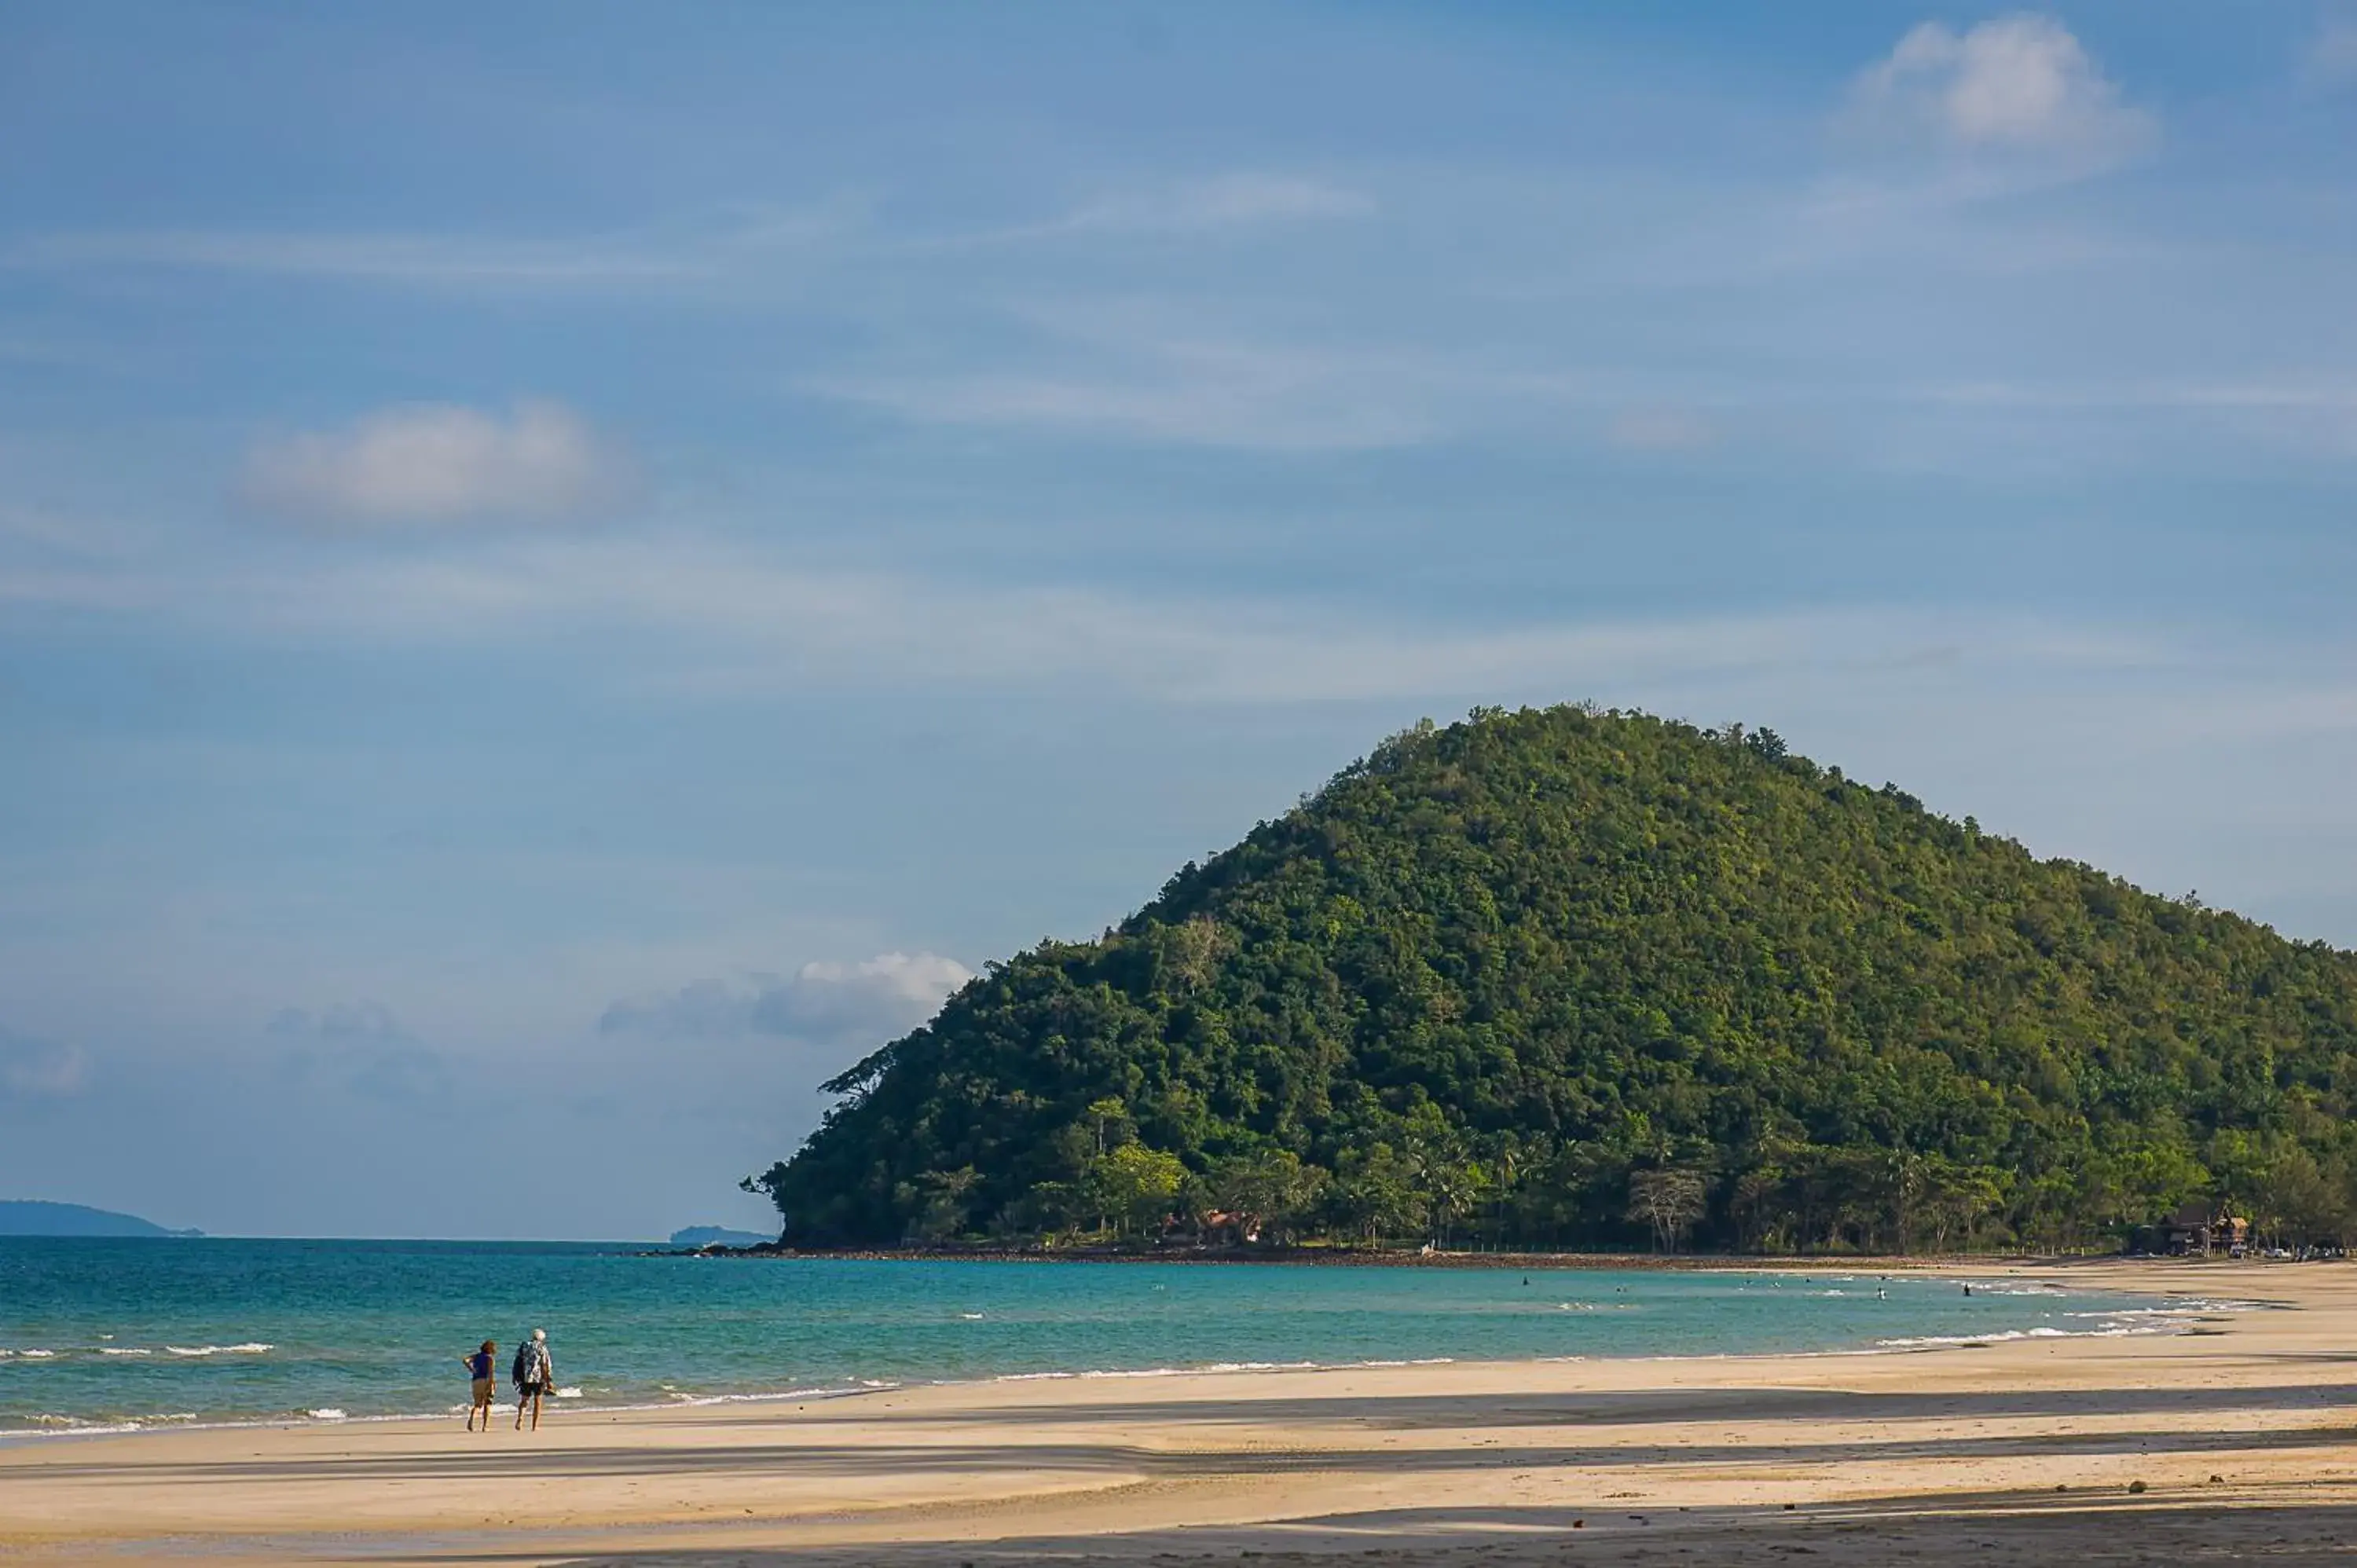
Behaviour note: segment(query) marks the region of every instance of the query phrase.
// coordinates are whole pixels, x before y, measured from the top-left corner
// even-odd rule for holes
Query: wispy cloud
[[[2309,45],[2301,63],[2301,75],[2308,85],[2315,89],[2330,91],[2357,86],[2357,13],[2342,12],[2326,16]]]
[[[1242,172],[1110,196],[1084,205],[1061,217],[1030,228],[1004,231],[1008,237],[1090,232],[1193,233],[1247,226],[1351,218],[1372,213],[1376,203],[1362,192],[1318,179],[1265,172]]]
[[[865,202],[848,198],[800,209],[737,208],[620,231],[542,237],[513,237],[466,232],[404,232],[220,228],[94,230],[27,235],[0,245],[0,269],[64,271],[103,269],[177,270],[425,288],[566,293],[645,290],[704,285],[843,237],[863,221]]]
[[[2255,444],[2327,460],[2357,456],[2357,383],[2325,378],[2302,378],[2019,382],[1989,381],[1943,383],[1896,392],[1898,400],[1933,405],[2056,414],[2189,415],[2209,424],[2228,425]]]
[[[2158,123],[2149,111],[2129,104],[2067,27],[2050,17],[2023,14],[1987,20],[1960,34],[1941,22],[1923,22],[1903,37],[1889,56],[1862,72],[1852,86],[1850,111],[1855,128],[1901,145],[1928,145],[1958,155],[2039,160],[2071,173],[2093,173],[2138,156],[2158,141]]]
[[[588,283],[635,283],[697,275],[709,269],[683,259],[557,243],[511,242],[433,235],[221,231],[130,231],[53,234],[19,242],[0,253],[0,262],[16,268],[169,268],[404,284],[536,285]]]
[[[457,1077],[442,1056],[417,1040],[382,1003],[337,1003],[317,1011],[292,1007],[280,1010],[270,1021],[267,1032],[288,1047],[281,1067],[291,1076],[300,1079],[321,1073],[363,1098],[405,1105],[442,1104],[453,1099]]]
[[[1282,600],[1168,598],[1092,587],[1015,586],[898,574],[809,568],[714,540],[673,535],[513,540],[459,557],[333,561],[296,574],[230,575],[192,590],[178,613],[223,618],[224,629],[281,638],[493,643],[594,627],[663,632],[666,652],[633,662],[630,679],[653,686],[707,691],[1016,690],[1102,691],[1169,702],[1265,703],[1615,690],[1643,681],[1712,671],[1867,668],[1932,642],[1968,646],[1977,659],[2086,657],[2083,644],[2065,655],[2032,620],[1930,615],[1902,607],[1716,616],[1465,624]],[[2107,657],[2142,657],[2115,639]]]
[[[1630,410],[1616,417],[1607,429],[1607,438],[1612,445],[1631,451],[1665,454],[1700,451],[1714,446],[1721,435],[1716,424],[1692,411],[1672,408]]]
[[[1363,451],[1416,445],[1435,437],[1438,431],[1417,409],[1400,405],[1375,386],[1337,398],[1337,366],[1239,351],[1223,371],[1199,361],[1168,377],[1033,372],[844,377],[811,384],[813,390],[921,423],[1031,429],[1243,451],[1306,454]]]
[[[410,1037],[390,1008],[375,1001],[334,1004],[317,1011],[294,1007],[284,1008],[273,1015],[268,1030],[274,1036],[342,1043],[361,1042],[380,1043],[404,1040]]]
[[[840,257],[871,225],[871,198],[852,192],[795,207],[747,204],[618,230],[533,237],[465,231],[336,231],[227,227],[65,231],[21,235],[0,244],[0,271],[165,270],[309,279],[426,289],[558,294],[674,293],[770,274],[782,259]],[[1138,234],[1166,237],[1353,218],[1376,209],[1369,195],[1327,180],[1279,172],[1242,171],[1138,187],[1095,198],[1042,221],[866,239],[881,253],[899,254],[1060,236]],[[0,337],[0,357],[48,352],[37,339]]]
[[[87,1055],[77,1046],[27,1036],[0,1026],[0,1101],[60,1099],[79,1094],[88,1086],[89,1069]]]
[[[1458,360],[1394,349],[1362,338],[1334,346],[1255,330],[1251,324],[1165,302],[1085,300],[1005,306],[999,316],[1029,337],[998,366],[941,364],[806,379],[804,390],[885,411],[909,421],[1270,453],[1344,453],[1413,446],[1437,438],[1473,414],[1469,392],[1495,397],[1501,384]]]
[[[296,520],[339,528],[375,528],[489,520],[549,521],[584,515],[610,505],[628,489],[628,464],[610,440],[598,436],[580,416],[557,403],[521,403],[503,417],[462,406],[420,405],[381,410],[339,431],[265,439],[250,456],[242,483],[243,495],[257,505]]]

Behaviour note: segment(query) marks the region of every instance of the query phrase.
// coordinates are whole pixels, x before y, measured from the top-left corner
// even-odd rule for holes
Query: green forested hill
[[[775,1198],[790,1239],[822,1244],[1149,1230],[1218,1209],[1258,1216],[1264,1234],[1557,1245],[1677,1243],[1770,1250],[2093,1242],[2201,1197],[2229,1198],[2291,1239],[2339,1234],[2357,1199],[2357,1136],[2344,1120],[2357,1088],[2357,957],[2055,860],[1788,754],[1771,732],[1706,731],[1641,715],[1561,709],[1496,713],[1401,735],[1234,848],[1178,873],[1152,904],[1098,941],[1041,944],[973,980],[929,1026],[879,1050],[828,1087],[845,1098],[799,1153],[750,1183]]]

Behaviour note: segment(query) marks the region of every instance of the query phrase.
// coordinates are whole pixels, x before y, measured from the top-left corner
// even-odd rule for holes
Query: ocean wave
[[[0,1359],[46,1360],[83,1358],[92,1354],[108,1359],[151,1359],[159,1352],[154,1348],[102,1343],[86,1348],[75,1348],[64,1351],[38,1348],[0,1348]],[[172,1357],[185,1359],[205,1359],[219,1356],[252,1356],[271,1353],[276,1347],[261,1341],[224,1345],[164,1345],[162,1352]]]
[[[1880,1339],[1875,1342],[1877,1348],[1894,1350],[1963,1346],[1979,1347],[2018,1341],[2087,1337],[2106,1337],[2171,1333],[2177,1331],[2162,1325],[2108,1326],[2076,1331],[2048,1326],[1998,1330],[1986,1333],[1913,1337]]]
[[[774,1402],[789,1400],[832,1399],[874,1391],[870,1389],[849,1389],[834,1386],[807,1388],[774,1392],[697,1394],[674,1392],[670,1395],[672,1401],[682,1407],[697,1407],[737,1403]],[[660,1409],[665,1406],[624,1405],[612,1408],[619,1410]],[[887,1389],[901,1386],[897,1384],[877,1384],[873,1388]]]
[[[2181,1307],[2190,1312],[2212,1312],[2237,1313],[2267,1310],[2267,1304],[2252,1300],[2234,1298],[2180,1297],[2171,1299],[2169,1305]]]
[[[1091,1371],[1082,1376],[1092,1378],[1149,1377],[1183,1376],[1196,1373],[1211,1374],[1228,1374],[1251,1371],[1305,1370],[1319,1369],[1321,1363],[1304,1360],[1285,1362],[1254,1361],[1223,1361],[1187,1367],[1145,1369],[1134,1371],[1113,1370]]]
[[[323,1407],[310,1410],[303,1412],[312,1419],[323,1421],[343,1421],[348,1419],[347,1413],[343,1409],[333,1407]]]
[[[91,1436],[134,1433],[143,1429],[135,1421],[90,1421],[76,1417],[43,1412],[30,1417],[37,1435],[55,1435]]]
[[[583,1389],[569,1386],[556,1389],[554,1392],[554,1397],[560,1400],[576,1400],[584,1397]]]

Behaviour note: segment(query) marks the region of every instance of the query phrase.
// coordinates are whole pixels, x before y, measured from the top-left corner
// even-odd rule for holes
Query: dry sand
[[[554,1410],[537,1435],[410,1422],[34,1441],[0,1448],[0,1560],[670,1564],[1125,1563],[1254,1559],[1254,1567],[1360,1561],[1492,1568],[1544,1563],[2168,1563],[2249,1560],[2292,1564],[2357,1556],[2357,1441],[2342,1408],[2357,1357],[2357,1265],[2219,1263],[1971,1269],[2266,1303],[2173,1337],[2044,1340],[1877,1355],[1466,1365],[941,1386],[802,1404],[761,1402],[608,1414]]]

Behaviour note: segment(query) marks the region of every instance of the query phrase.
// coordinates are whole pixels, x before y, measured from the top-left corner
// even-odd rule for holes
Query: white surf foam
[[[2049,1326],[1997,1330],[1987,1333],[1912,1337],[1877,1340],[1876,1347],[1886,1349],[1905,1349],[1962,1346],[1980,1346],[2035,1339],[2105,1337],[2171,1333],[2179,1331],[2169,1326],[2156,1324],[2148,1326],[2105,1326],[2074,1331]]]

